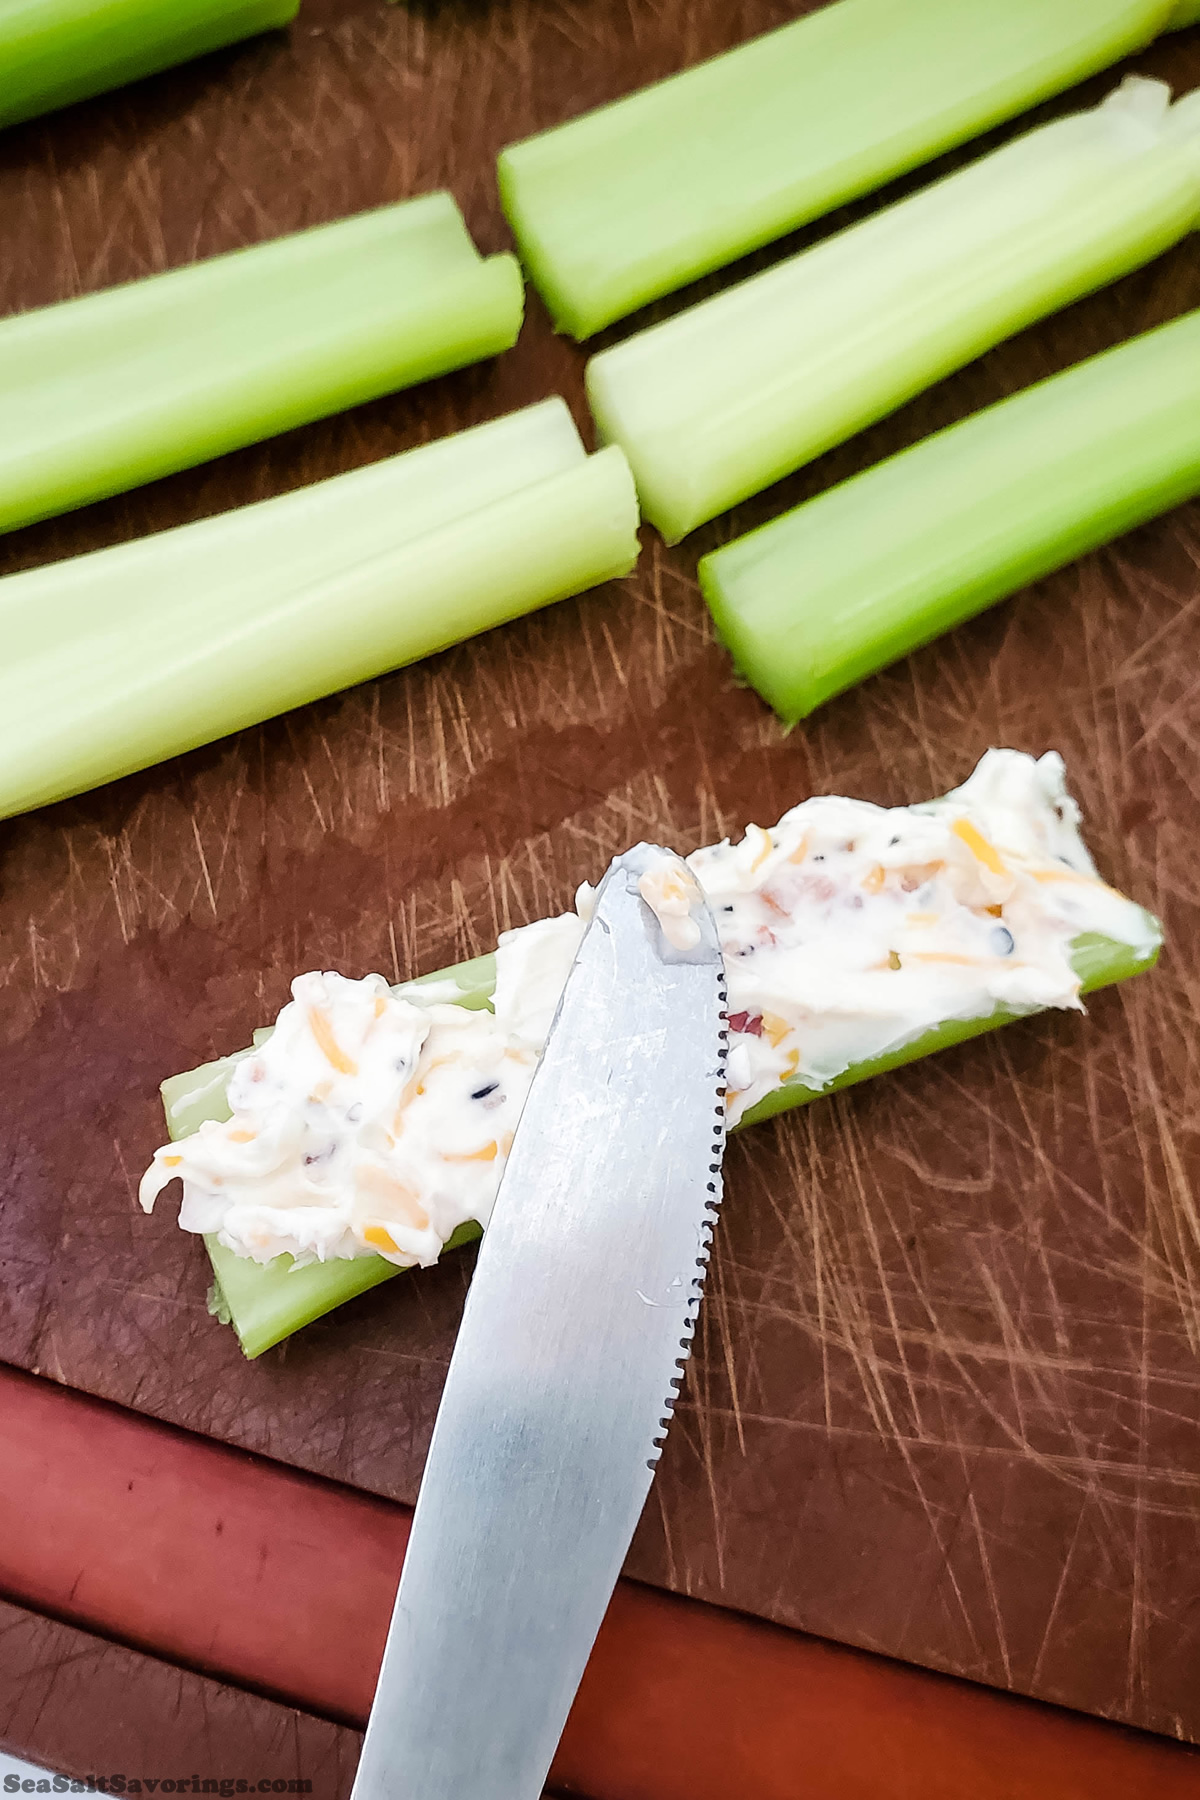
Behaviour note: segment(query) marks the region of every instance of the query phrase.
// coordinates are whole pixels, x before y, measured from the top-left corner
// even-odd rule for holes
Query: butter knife
[[[721,1188],[726,1030],[723,961],[710,911],[687,866],[665,851],[644,844],[615,861],[601,885],[519,1124],[472,1281],[434,1429],[352,1800],[537,1800],[654,1475],[692,1336]],[[666,869],[685,885],[700,941],[689,950],[674,949],[638,886]]]

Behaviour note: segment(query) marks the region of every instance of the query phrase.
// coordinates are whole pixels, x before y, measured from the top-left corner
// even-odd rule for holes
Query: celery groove
[[[637,559],[637,506],[628,467],[617,449],[587,457],[564,402],[556,399],[309,488],[151,537],[0,580],[0,817],[76,793],[432,652],[627,571]]]
[[[435,193],[0,322],[0,529],[9,529],[101,498],[279,432],[497,353],[514,344],[523,316],[523,285],[514,257],[480,257],[450,194]]]
[[[630,458],[646,515],[671,541],[841,442],[1015,331],[1157,256],[1200,224],[1200,93],[1171,106],[1165,84],[1132,79],[1098,108],[1041,128],[834,238],[592,358],[587,373],[589,398],[603,438],[621,444]]]
[[[103,0],[10,0],[0,11],[0,126],[9,125],[144,77],[244,38],[291,22],[300,0]]]
[[[672,78],[504,150],[498,166],[502,198],[526,266],[560,328],[582,339],[648,301],[711,271],[1055,93],[1148,42],[1166,26],[1179,0],[841,0]]]
[[[246,1356],[254,1357],[351,1298],[403,1271],[382,1257],[310,1264],[296,1269],[286,1256],[265,1266],[232,1253],[211,1236],[205,1239],[216,1277],[211,1307],[235,1329]],[[227,1120],[226,1081],[244,1051],[165,1081],[162,1088],[168,1133],[173,1140],[189,1135],[206,1119]],[[899,1050],[849,1069],[824,1092],[842,1089],[1008,1023],[1020,1016],[1001,1007],[983,1018],[949,1021]],[[1127,946],[1090,933],[1075,940],[1071,960],[1087,994],[1151,968],[1158,955],[1140,956]],[[406,996],[419,1001],[424,984],[437,984],[437,999],[445,1001],[444,983],[450,978],[459,989],[457,1003],[474,1008],[488,1005],[495,978],[494,958],[488,956],[404,985]],[[795,1080],[781,1087],[748,1113],[742,1123],[748,1125],[819,1098],[820,1093]],[[470,1223],[457,1231],[446,1248],[453,1248],[481,1234]]]
[[[828,699],[1012,592],[1200,491],[1200,312],[1194,312],[1018,394],[912,447],[702,559],[700,587],[740,672],[788,723],[803,718]]]

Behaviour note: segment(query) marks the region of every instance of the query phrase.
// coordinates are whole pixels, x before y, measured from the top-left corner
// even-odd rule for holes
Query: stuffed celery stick
[[[8,125],[122,85],[258,33],[289,23],[297,13],[299,0],[102,0],[12,0],[0,9],[0,126]]]
[[[1027,390],[930,438],[703,558],[699,569],[702,591],[739,671],[789,724],[805,717],[825,701],[1030,582],[1200,491],[1200,312],[1195,312]]]
[[[525,263],[559,327],[582,339],[644,304],[871,189],[1115,61],[1174,22],[1172,0],[840,0],[724,55],[503,151],[498,167],[502,197]]]
[[[852,435],[1010,334],[1157,256],[1200,224],[1200,92],[1172,106],[1166,85],[1131,77],[1099,108],[1043,127],[830,240],[592,358],[587,371],[588,396],[602,436],[626,449],[646,515],[672,541]]]
[[[638,555],[636,500],[627,464],[617,449],[587,456],[563,401],[553,400],[294,493],[145,539],[0,580],[0,817],[79,792],[430,653],[631,569]]]
[[[1155,920],[1102,882],[1084,846],[1060,758],[990,750],[966,784],[942,800],[894,810],[828,796],[804,801],[770,831],[751,825],[743,841],[697,851],[688,861],[714,910],[726,960],[731,1036],[727,1100],[731,1125],[747,1124],[1046,1007],[1078,1007],[1080,994],[1151,966],[1161,939]],[[506,934],[493,958],[399,987],[316,972],[299,977],[273,1031],[260,1033],[256,1047],[163,1084],[171,1142],[157,1152],[140,1190],[146,1209],[175,1177],[184,1182],[180,1225],[207,1237],[218,1277],[218,1301],[251,1356],[395,1270],[435,1261],[444,1247],[485,1226],[521,1110],[587,915],[591,890],[582,889],[577,911]],[[643,888],[664,923],[677,913],[679,895]]]
[[[437,193],[0,321],[0,529],[9,529],[101,498],[505,350],[515,342],[523,314],[523,283],[513,256],[481,257],[450,194]]]

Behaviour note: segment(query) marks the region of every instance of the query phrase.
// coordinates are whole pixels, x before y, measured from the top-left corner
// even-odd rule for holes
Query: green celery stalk
[[[1176,10],[1171,16],[1167,26],[1167,30],[1178,30],[1195,23],[1200,22],[1200,0],[1179,0]]]
[[[368,1257],[294,1267],[290,1257],[279,1257],[266,1266],[234,1254],[211,1233],[204,1238],[215,1274],[209,1309],[224,1322],[233,1324],[246,1357],[253,1358],[346,1301],[403,1271],[382,1257]],[[166,1080],[161,1086],[169,1138],[175,1141],[196,1131],[205,1120],[224,1120],[231,1116],[226,1097],[227,1082],[237,1064],[271,1035],[271,1027],[254,1032],[252,1047]],[[471,1010],[489,1007],[495,981],[495,955],[487,955],[403,985],[405,993],[419,1001],[423,989]],[[446,1249],[457,1248],[481,1236],[481,1227],[469,1220],[448,1239]],[[455,990],[450,995],[443,990],[448,983]]]
[[[647,517],[672,541],[844,440],[1015,331],[1156,257],[1200,223],[1200,93],[1169,109],[1169,91],[1162,83],[1133,80],[1097,109],[1046,126],[812,249],[592,358],[587,371],[588,395],[602,436],[627,450]]]
[[[524,311],[522,277],[513,256],[480,257],[450,194],[437,193],[0,321],[0,529],[9,529],[99,499],[298,425],[503,351],[515,343]]]
[[[787,723],[795,722],[835,695],[1027,584],[1200,491],[1200,312],[1194,312],[1028,389],[910,448],[705,557],[699,567],[701,589],[736,667]]]
[[[222,1247],[214,1234],[205,1238],[216,1278],[209,1309],[235,1329],[246,1357],[253,1358],[352,1297],[404,1271],[379,1256],[294,1267],[290,1257],[280,1256],[264,1266]],[[964,1041],[1023,1016],[1002,1007],[981,1018],[947,1021],[900,1049],[850,1068],[824,1090],[814,1090],[793,1079],[746,1114],[741,1125],[750,1125],[787,1110]],[[193,1133],[205,1119],[221,1121],[230,1118],[225,1089],[232,1070],[249,1049],[172,1078],[161,1084],[168,1131],[173,1141]],[[1074,940],[1071,959],[1086,994],[1150,969],[1157,960],[1157,949],[1147,956],[1107,938],[1088,933]],[[460,990],[456,1002],[473,1009],[489,1005],[495,979],[495,957],[487,956],[403,985],[404,994],[419,1002],[422,988],[451,981]],[[480,1235],[480,1228],[469,1222],[454,1234],[446,1248],[454,1248]],[[269,1031],[254,1034],[258,1043]]]
[[[152,537],[0,580],[0,817],[65,797],[416,659],[631,569],[637,557],[637,504],[628,467],[618,449],[587,457],[564,402],[558,399],[306,489]]]
[[[6,126],[138,79],[236,41],[292,21],[300,0],[8,0],[0,10],[0,126]]]
[[[1166,25],[1178,0],[842,0],[699,66],[504,150],[499,161],[500,193],[526,265],[559,327],[582,339],[642,305],[873,188],[1149,43]]]

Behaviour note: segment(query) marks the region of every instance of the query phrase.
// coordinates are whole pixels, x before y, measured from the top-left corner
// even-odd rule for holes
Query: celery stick
[[[1200,311],[1098,356],[951,427],[701,559],[701,589],[738,669],[788,723],[805,717],[823,702],[1016,590],[1200,491]]]
[[[0,11],[0,126],[8,125],[138,79],[236,41],[292,21],[300,0],[102,0],[10,0]]]
[[[1167,30],[1175,30],[1182,29],[1189,25],[1200,22],[1200,0],[1180,0],[1176,10],[1171,16],[1167,25]]]
[[[10,529],[100,498],[499,352],[513,345],[520,328],[524,294],[519,270],[512,256],[480,257],[450,194],[436,193],[0,322],[0,529]]]
[[[216,1275],[212,1309],[236,1330],[245,1355],[253,1357],[360,1292],[404,1272],[380,1256],[295,1267],[287,1256],[263,1266],[228,1250],[212,1235],[205,1238]],[[250,1051],[243,1051],[162,1083],[169,1137],[174,1141],[195,1131],[204,1119],[226,1120],[230,1115],[224,1088],[235,1064]],[[899,1050],[850,1068],[823,1092],[841,1089],[991,1030],[1022,1015],[1000,1008],[982,1018],[948,1021]],[[1151,968],[1157,960],[1157,952],[1141,957],[1127,946],[1091,933],[1075,939],[1071,958],[1086,994]],[[419,1001],[422,987],[452,982],[461,989],[458,1003],[474,1008],[487,1005],[495,977],[494,958],[488,956],[403,986],[406,994]],[[746,1126],[820,1097],[818,1092],[794,1080],[767,1097],[740,1122]],[[455,1233],[446,1248],[454,1248],[480,1234],[469,1223]]]
[[[553,401],[309,489],[148,539],[0,580],[0,817],[67,796],[403,664],[628,570],[637,559],[637,507],[628,466],[617,449],[587,457],[562,400]]]
[[[783,234],[1119,59],[1163,30],[1177,0],[842,0],[700,66],[505,150],[499,160],[500,191],[524,261],[559,327],[584,338],[639,306]]]
[[[233,1324],[245,1355],[251,1359],[348,1300],[405,1271],[381,1257],[315,1263],[296,1268],[286,1256],[264,1266],[230,1252],[213,1237],[205,1237],[215,1277],[209,1308],[224,1322]],[[453,1250],[480,1237],[481,1229],[471,1221],[457,1229],[445,1246]]]
[[[670,541],[839,443],[1013,332],[1159,255],[1200,223],[1200,94],[1169,108],[1169,90],[1162,83],[1130,80],[1099,108],[1043,127],[851,229],[593,358],[586,371],[589,396],[602,436],[627,450],[646,515]]]
[[[404,1271],[380,1256],[293,1267],[292,1258],[282,1257],[265,1266],[235,1254],[210,1233],[205,1239],[215,1276],[209,1307],[223,1322],[234,1324],[245,1355],[252,1358],[349,1299]],[[164,1081],[161,1087],[169,1137],[174,1140],[190,1135],[207,1119],[223,1120],[231,1116],[226,1097],[227,1082],[236,1064],[253,1051],[249,1048]],[[473,1011],[489,1006],[495,980],[495,957],[490,954],[404,984],[403,991],[418,1001],[424,992],[433,1001],[449,1001]],[[469,1220],[452,1234],[445,1248],[458,1248],[482,1235],[479,1226]],[[254,1032],[254,1049],[272,1033],[269,1028]]]

